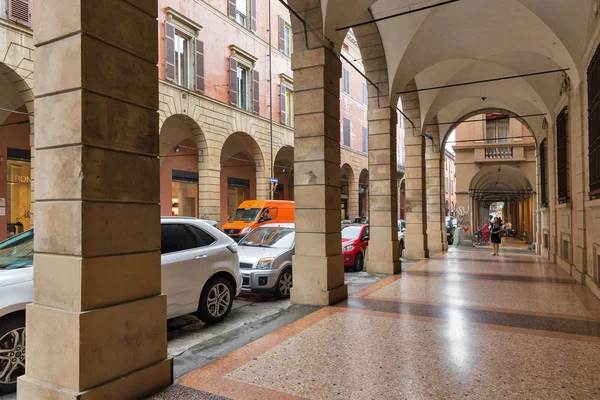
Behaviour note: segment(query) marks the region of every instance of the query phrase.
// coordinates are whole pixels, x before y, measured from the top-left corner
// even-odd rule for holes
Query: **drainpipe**
[[[272,91],[272,35],[271,28],[272,30],[271,11],[271,0],[269,0],[269,26],[268,30],[269,34],[269,108],[270,114],[269,118],[270,134],[270,178],[273,179],[274,177],[273,137],[273,114]],[[273,184],[271,180],[269,182],[269,187],[270,199],[273,200],[274,196]]]

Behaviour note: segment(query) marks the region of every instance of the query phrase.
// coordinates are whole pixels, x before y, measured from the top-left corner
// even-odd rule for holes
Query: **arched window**
[[[539,153],[540,177],[541,204],[544,208],[548,206],[547,176],[547,141],[545,138],[540,145]]]

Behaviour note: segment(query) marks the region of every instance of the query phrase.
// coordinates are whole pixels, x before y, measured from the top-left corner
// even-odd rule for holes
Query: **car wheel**
[[[234,297],[234,293],[230,282],[225,277],[216,277],[208,281],[203,290],[200,299],[198,311],[198,318],[207,323],[213,323],[222,321],[227,316],[231,309]]]
[[[0,322],[0,395],[14,392],[16,389],[17,378],[25,373],[25,315],[17,315],[19,316],[10,317]]]
[[[363,263],[363,257],[361,253],[358,253],[355,258],[355,261],[352,269],[354,272],[358,272],[362,271],[364,266]]]
[[[279,277],[276,285],[275,292],[275,296],[278,298],[290,298],[291,289],[293,286],[293,276],[291,268],[286,268]]]
[[[399,256],[402,257],[403,255],[404,246],[404,242],[402,241],[400,241],[399,244]]]

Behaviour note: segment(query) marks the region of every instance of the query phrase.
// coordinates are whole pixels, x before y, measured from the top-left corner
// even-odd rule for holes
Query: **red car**
[[[364,224],[347,225],[341,230],[342,242],[342,249],[344,257],[344,267],[356,272],[363,270],[366,251],[369,239],[369,225]]]

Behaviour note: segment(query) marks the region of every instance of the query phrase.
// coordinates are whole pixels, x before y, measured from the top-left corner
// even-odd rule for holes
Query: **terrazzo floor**
[[[388,277],[350,296],[348,300],[332,307],[326,307],[253,342],[202,368],[180,378],[175,386],[159,395],[161,400],[190,398],[269,399],[449,399],[464,398],[487,399],[600,399],[600,301],[556,266],[531,255],[511,254],[486,258],[483,253],[452,251],[412,265],[401,275]]]

